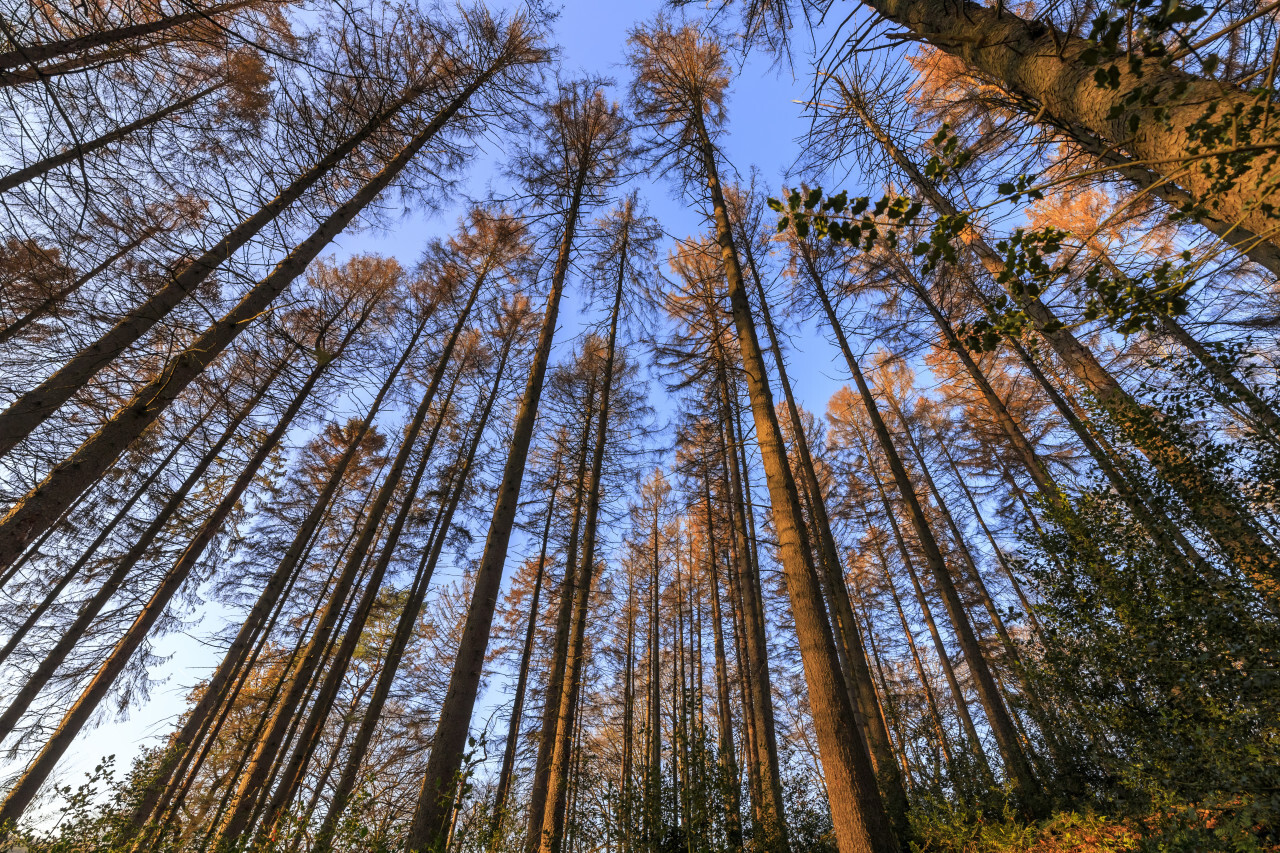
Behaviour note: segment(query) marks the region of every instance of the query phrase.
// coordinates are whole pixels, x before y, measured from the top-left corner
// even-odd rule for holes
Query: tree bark
[[[1238,108],[1247,117],[1263,98],[1215,81],[1203,79],[1174,68],[1162,67],[1159,59],[1127,54],[1105,57],[1099,66],[1080,59],[1090,44],[1041,21],[1030,21],[1005,8],[993,8],[968,0],[863,0],[864,4],[938,48],[965,61],[1009,91],[1038,105],[1044,118],[1066,132],[1081,126],[1159,177],[1181,187],[1217,221],[1240,225],[1267,241],[1280,232],[1280,215],[1277,211],[1276,132],[1273,126],[1237,128],[1233,140],[1245,133],[1245,150],[1258,150],[1250,162],[1237,171],[1228,166],[1235,142],[1199,141],[1193,135],[1196,123],[1226,120]],[[1098,68],[1109,69],[1119,85],[1102,87],[1093,78]],[[1150,102],[1158,104],[1167,116],[1163,121],[1152,115]],[[1232,178],[1225,187],[1216,174],[1219,164]]]

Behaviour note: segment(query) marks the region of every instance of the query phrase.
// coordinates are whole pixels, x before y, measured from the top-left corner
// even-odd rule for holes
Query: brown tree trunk
[[[715,160],[715,152],[699,111],[695,120],[725,270],[732,313],[734,319],[773,510],[773,517],[808,688],[835,831],[842,853],[897,853],[898,843],[878,788],[866,745],[857,726],[826,617],[821,588],[816,579],[796,484],[792,477],[757,336]],[[776,828],[768,828],[765,847],[772,850],[783,837]]]
[[[134,508],[169,465],[179,452],[187,448],[187,443],[204,423],[197,419],[184,435],[176,440],[165,457],[122,504],[116,514],[102,527],[97,536],[82,552],[75,562],[46,592],[40,604],[35,607],[21,626],[13,632],[0,652],[0,665],[4,662],[22,642],[26,635],[44,616],[71,582],[77,578],[124,519],[130,518]]]
[[[451,362],[454,349],[485,283],[485,276],[479,275],[473,285],[437,361],[427,388],[407,429],[396,457],[369,510],[369,517],[354,546],[314,638],[299,670],[302,675],[313,671],[318,664],[316,649],[336,626],[334,605],[346,597],[356,574],[372,546],[384,514],[394,496],[422,426]],[[298,678],[276,714],[265,738],[261,741],[248,771],[241,782],[226,823],[219,832],[219,847],[235,844],[249,828],[250,806],[257,793],[262,790],[267,765],[279,750],[282,731],[287,715],[300,708],[297,685],[303,680]],[[390,560],[394,540],[390,540],[374,566],[356,617],[362,624],[376,597],[382,576]],[[337,690],[343,666],[334,666],[321,692],[322,697]],[[411,500],[407,500],[392,524],[392,531],[397,538],[404,524]],[[344,638],[338,654],[350,654],[361,633],[357,630]],[[293,784],[290,780],[300,770],[296,752],[286,773],[286,786]],[[441,409],[437,430],[444,417],[453,389],[452,385]],[[274,800],[268,804],[268,821],[272,820],[280,805]],[[425,455],[413,478],[415,489],[426,464]],[[314,730],[319,727],[309,723],[308,730]],[[454,386],[461,371],[455,372]]]
[[[264,382],[260,384],[248,401],[238,409],[218,440],[204,453],[127,552],[118,558],[112,571],[95,593],[81,605],[72,621],[60,634],[58,641],[14,694],[0,720],[0,739],[13,731],[20,718],[89,629],[96,617],[121,588],[127,578],[167,526],[188,496],[229,443],[239,428],[257,406],[288,363],[286,358],[278,362]],[[18,818],[36,791],[17,784],[10,792],[0,811],[0,826],[9,817]]]
[[[977,691],[1003,759],[1004,766],[1028,809],[1039,799],[1040,787],[1018,739],[1007,709],[995,683],[937,542],[930,529],[912,482],[898,453],[872,393],[852,351],[822,281],[816,278],[812,283],[855,382],[882,455],[887,462],[930,571],[974,680]]]
[[[518,509],[519,494],[533,433],[579,215],[582,205],[586,172],[580,172],[568,205],[547,303],[525,391],[517,418],[482,557],[476,573],[473,595],[436,730],[414,817],[406,837],[406,850],[417,853],[442,845],[447,837],[456,779],[461,767],[471,715],[474,709],[511,534]]]
[[[568,779],[572,742],[570,737],[577,719],[577,698],[584,668],[586,625],[596,564],[596,548],[604,456],[607,442],[617,336],[627,261],[628,242],[624,239],[620,247],[619,270],[610,317],[610,325],[601,377],[600,401],[590,470],[581,568],[573,574],[574,620],[562,688],[559,696],[548,696],[548,701],[558,705],[556,731],[546,797],[547,803],[541,827],[539,846],[541,853],[559,853],[564,830]]]
[[[140,829],[154,813],[174,771],[175,762],[188,763],[190,751],[237,675],[244,671],[241,665],[251,645],[263,632],[264,625],[292,582],[332,501],[394,383],[413,352],[430,317],[428,313],[417,324],[409,342],[381,385],[364,418],[356,429],[349,445],[335,464],[332,471],[270,578],[247,615],[218,667],[210,678],[199,700],[188,714],[182,728],[170,738],[160,769],[142,793],[130,816],[131,825]]]
[[[1135,54],[1104,56],[1100,66],[1080,59],[1090,44],[1039,20],[1030,21],[1005,8],[991,8],[970,0],[862,0],[868,6],[941,50],[951,53],[1038,108],[1043,117],[1068,133],[1075,127],[1083,127],[1113,149],[1122,150],[1161,178],[1181,187],[1216,220],[1241,226],[1268,240],[1280,232],[1280,214],[1276,213],[1276,129],[1269,125],[1237,127],[1229,142],[1214,140],[1202,145],[1193,135],[1196,124],[1221,122],[1238,110],[1247,117],[1265,98],[1170,67],[1163,67],[1159,58],[1140,58]],[[1256,147],[1257,155],[1237,172],[1228,163],[1241,142],[1245,151]],[[1109,69],[1119,85],[1104,88],[1093,79],[1097,68]],[[1225,186],[1216,175],[1220,165],[1232,177]],[[1165,114],[1156,119],[1149,104],[1155,102]]]
[[[1280,598],[1280,556],[1266,543],[1255,526],[1217,481],[1163,429],[1164,415],[1151,407],[1140,405],[1041,300],[1020,291],[1013,294],[1016,301],[1075,378],[1092,393],[1122,433],[1143,453],[1160,475],[1177,492],[1195,520],[1252,582],[1261,594],[1269,600]],[[956,216],[956,208],[920,171],[881,128],[863,116],[865,122],[885,148],[939,214]],[[1004,271],[1004,260],[980,235],[971,232],[970,247],[987,271],[996,278]],[[967,24],[968,32],[984,32],[982,28],[1002,20],[1001,28],[1011,26],[1010,36],[1027,23],[1009,13],[998,19],[994,11],[981,8],[980,22]],[[863,0],[876,6],[917,7],[945,5],[938,0]],[[1082,83],[1085,99],[1104,91],[1090,80]],[[1073,72],[1088,73],[1080,62]],[[1149,117],[1145,124],[1154,127],[1160,124]],[[968,0],[962,6],[980,9]],[[1155,79],[1146,82],[1159,86]],[[1055,53],[1051,62],[1059,62]]]
[[[454,476],[446,505],[442,508],[430,540],[431,544],[419,565],[412,588],[385,657],[385,661],[356,737],[352,743],[344,770],[331,795],[330,804],[312,847],[312,853],[327,853],[331,845],[333,832],[358,779],[358,773],[390,691],[403,653],[412,637],[421,608],[455,513],[461,501],[467,479],[470,474],[494,405],[498,397],[508,357],[515,338],[514,332],[505,336],[495,371],[494,381],[477,420],[466,455]]]
[[[469,85],[347,201],[334,210],[325,221],[243,297],[231,311],[204,332],[82,446],[54,469],[0,520],[0,566],[7,566],[61,511],[93,482],[238,335],[265,312],[275,299],[366,206],[374,200],[463,106],[496,69],[491,69]],[[190,266],[160,292],[165,293],[198,266],[200,273],[190,286],[206,277],[231,249],[230,238]],[[90,373],[113,354],[94,345],[82,353]],[[275,203],[242,224],[237,233],[253,222],[255,232],[275,216],[274,212],[259,223],[256,219],[275,207]],[[38,421],[48,416],[47,398],[28,414]],[[115,327],[138,339],[127,319]],[[76,389],[57,382],[59,393],[69,397]],[[28,409],[16,403],[8,410],[20,414]],[[9,436],[8,429],[0,415],[0,433]]]
[[[739,771],[737,766],[733,732],[733,716],[724,639],[724,624],[722,618],[720,600],[721,592],[717,568],[718,556],[713,537],[714,526],[712,518],[710,484],[704,473],[704,495],[706,506],[707,554],[710,572],[710,594],[712,611],[717,699],[718,749],[721,768],[720,784],[725,796],[725,822],[728,853],[740,853],[743,844]]]
[[[526,853],[536,853],[541,843],[542,822],[545,815],[552,763],[558,730],[559,698],[563,689],[572,626],[574,577],[577,568],[583,518],[587,496],[587,478],[589,445],[595,408],[595,389],[593,381],[588,393],[573,483],[574,499],[571,525],[566,547],[565,566],[558,592],[555,632],[548,667],[535,764],[527,808],[525,846]]]
[[[909,838],[909,824],[907,818],[908,798],[871,675],[867,654],[854,616],[821,486],[818,480],[808,441],[787,373],[763,285],[747,240],[743,239],[744,251],[755,284],[762,318],[786,402],[801,475],[801,487],[808,497],[811,518],[819,549],[819,568],[824,578],[839,651],[848,671],[846,675],[851,703],[860,722],[884,797],[885,805],[900,841]]]
[[[542,585],[546,574],[547,553],[555,506],[555,500],[560,478],[560,461],[558,457],[555,470],[551,479],[550,493],[542,535],[534,587],[531,599],[528,619],[518,672],[516,688],[495,798],[493,819],[491,849],[500,843],[505,814],[513,776],[524,702],[538,619]]]
[[[187,12],[163,16],[150,21],[97,30],[84,35],[32,44],[21,45],[12,50],[0,54],[0,69],[20,68],[24,66],[36,66],[51,59],[139,39],[189,24],[210,21],[216,16],[243,8],[252,4],[255,0],[233,0],[202,9],[194,8]],[[29,70],[36,72],[38,68]]]

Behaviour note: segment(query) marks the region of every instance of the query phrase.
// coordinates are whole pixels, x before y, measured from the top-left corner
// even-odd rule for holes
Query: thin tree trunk
[[[255,0],[233,0],[203,9],[194,8],[188,12],[164,16],[150,21],[97,30],[85,35],[17,46],[14,50],[0,53],[0,69],[4,69],[35,65],[58,57],[141,38],[191,23],[211,21],[214,16],[240,9],[250,5]]]
[[[0,346],[14,339],[29,326],[129,253],[156,234],[160,229],[157,225],[145,229],[91,269],[55,293],[49,296],[0,331]]]
[[[587,176],[583,163],[577,177],[567,211],[543,320],[522,402],[517,418],[482,557],[477,570],[473,594],[434,738],[415,813],[406,837],[406,850],[417,853],[443,844],[448,834],[449,815],[453,810],[453,793],[465,750],[467,734],[478,691],[511,534],[519,505],[519,494],[532,437],[568,268]]]
[[[595,389],[592,383],[588,396],[574,477],[574,499],[572,517],[566,551],[565,566],[558,592],[555,632],[548,667],[538,744],[526,818],[525,853],[536,853],[541,842],[542,823],[545,813],[551,769],[558,729],[559,698],[563,687],[572,626],[574,575],[577,570],[583,517],[587,493],[588,452],[595,407]]]
[[[185,762],[201,731],[207,727],[210,716],[222,702],[225,692],[239,672],[250,646],[263,631],[264,624],[288,590],[351,464],[359,452],[376,416],[413,351],[432,314],[428,313],[418,322],[407,345],[383,382],[344,452],[334,465],[332,471],[281,559],[256,600],[205,688],[200,699],[188,714],[182,728],[171,737],[159,770],[143,791],[131,813],[130,822],[138,830],[151,818],[172,777],[175,760]]]
[[[547,696],[547,702],[558,704],[556,731],[539,844],[540,853],[559,853],[564,829],[569,762],[572,743],[569,737],[577,719],[576,701],[584,667],[586,624],[595,572],[598,525],[604,457],[608,436],[611,397],[614,380],[615,354],[629,244],[625,235],[619,248],[619,269],[610,316],[610,324],[601,376],[600,402],[590,470],[581,568],[573,573],[574,621],[560,696]]]
[[[10,636],[0,653],[0,665],[5,662],[29,632],[44,616],[55,603],[61,594],[81,573],[119,525],[130,517],[138,501],[142,499],[179,452],[187,448],[187,443],[203,424],[198,418],[186,433],[175,441],[165,457],[133,492],[116,513],[101,529],[98,535],[82,552],[73,565],[62,574],[52,587],[47,590],[40,604],[34,608],[22,625]]]
[[[207,87],[185,98],[180,99],[167,106],[133,122],[128,123],[88,141],[80,143],[23,168],[11,172],[0,177],[0,193],[4,193],[41,176],[61,166],[75,161],[115,143],[146,127],[159,122],[174,114],[184,110],[227,85],[226,80]],[[1,344],[12,334],[6,329],[4,335],[0,335]]]
[[[451,362],[453,351],[485,283],[485,276],[479,275],[472,287],[437,361],[427,388],[411,421],[396,457],[369,511],[369,517],[349,556],[337,589],[331,598],[312,644],[312,651],[304,658],[299,673],[308,673],[317,666],[316,640],[332,631],[337,624],[332,617],[335,603],[346,598],[356,573],[372,546],[382,517],[394,495],[425,419]],[[249,828],[250,804],[257,792],[262,790],[267,765],[279,749],[283,723],[287,714],[302,706],[297,703],[297,689],[295,685],[284,701],[241,782],[226,823],[219,832],[219,845],[223,847],[236,843]],[[395,542],[390,540],[375,564],[356,618],[362,623],[374,601]],[[336,691],[343,666],[334,666],[320,696]],[[344,638],[339,654],[350,654],[359,638],[359,629],[351,636]],[[407,516],[407,502],[391,526],[397,539]],[[286,785],[292,785],[299,769],[296,752],[286,776]],[[436,430],[443,420],[453,389],[452,385],[442,407]],[[273,799],[268,806],[268,822],[274,819],[279,803]],[[425,456],[413,477],[415,490],[426,464]]]
[[[1093,394],[1123,434],[1144,454],[1165,481],[1176,490],[1194,519],[1253,583],[1260,593],[1271,601],[1280,597],[1280,555],[1273,551],[1241,509],[1223,490],[1221,485],[1163,429],[1164,415],[1151,407],[1140,405],[1042,301],[1019,290],[1013,298],[1077,380]],[[882,144],[934,208],[942,215],[956,216],[956,208],[900,150],[883,130],[862,116]],[[1003,258],[979,235],[973,232],[969,245],[986,270],[997,279],[1004,270]],[[980,11],[982,22],[966,24],[966,32],[974,32],[974,27],[996,26],[993,21],[1003,21],[1000,28],[1011,26],[1010,36],[1027,23],[1012,13],[995,20],[996,13],[964,0],[963,7]],[[940,0],[863,0],[876,7],[940,6]],[[1088,80],[1081,94],[1087,99],[1104,91]],[[1147,116],[1148,131],[1160,124]],[[1273,231],[1280,218],[1271,217]],[[1087,73],[1076,67],[1074,73]]]
[[[75,617],[60,634],[59,640],[14,694],[0,720],[0,739],[11,733],[21,717],[74,648],[79,643],[103,609],[122,587],[125,581],[168,525],[187,497],[230,442],[239,428],[257,406],[288,363],[287,357],[277,363],[265,381],[260,384],[247,402],[239,408],[220,437],[202,456],[127,552],[115,560],[115,567],[96,592],[80,606]],[[27,790],[25,786],[15,785],[0,809],[0,826],[9,818],[18,818],[35,793],[35,789]]]
[[[728,853],[741,852],[743,843],[739,771],[736,763],[733,730],[733,719],[724,640],[724,630],[720,602],[720,585],[717,568],[718,558],[712,535],[714,528],[712,519],[710,485],[704,473],[704,494],[706,505],[707,544],[710,575],[717,700],[718,748],[721,769],[720,783],[725,795],[725,820]]]
[[[898,453],[872,393],[852,351],[822,281],[816,278],[812,283],[855,382],[882,454],[888,464],[921,548],[969,668],[1008,773],[1023,800],[1024,808],[1033,809],[1033,803],[1039,799],[1040,787],[1018,739],[1007,710],[996,686],[937,542],[928,524],[911,480]]]
[[[538,563],[530,605],[529,614],[517,678],[516,687],[494,804],[491,849],[495,849],[500,841],[514,769],[524,702],[538,619],[542,585],[546,574],[547,553],[555,505],[555,499],[560,477],[560,460],[557,456],[541,539]]]
[[[437,519],[436,529],[430,538],[431,545],[419,565],[414,584],[403,610],[390,646],[385,655],[385,662],[356,737],[351,746],[347,763],[331,797],[330,805],[312,847],[312,853],[326,853],[331,847],[333,833],[358,779],[359,769],[374,735],[378,721],[393,684],[400,660],[412,637],[422,605],[448,534],[453,517],[460,503],[490,416],[499,392],[508,357],[515,338],[514,332],[505,336],[495,372],[494,381],[477,421],[466,455],[453,479],[450,496]]]

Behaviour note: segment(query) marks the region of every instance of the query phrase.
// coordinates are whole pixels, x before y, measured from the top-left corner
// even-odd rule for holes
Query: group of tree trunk
[[[1139,4],[1037,13],[938,0],[869,0],[848,10],[756,0],[704,20],[659,16],[632,29],[625,51],[630,87],[554,69],[553,17],[365,2],[103,0],[66,9],[38,2],[0,22],[0,106],[15,131],[0,144],[0,440],[4,509],[0,522],[0,742],[10,763],[0,805],[0,843],[120,850],[446,851],[908,851],[931,808],[964,808],[1036,819],[1060,807],[1226,800],[1276,821],[1280,645],[1280,400],[1275,391],[1280,222],[1274,13]],[[817,27],[811,131],[778,201],[738,174],[725,151],[735,43],[790,61],[792,30],[802,18]],[[95,751],[94,726],[139,703],[195,634],[207,663],[170,730],[115,783],[59,788],[60,770]],[[365,253],[324,259],[343,233],[390,223],[387,207],[442,208],[486,142],[503,150],[487,199],[467,202],[449,235],[426,241],[416,265]],[[641,197],[646,174],[700,225],[680,239]],[[803,399],[818,373],[836,379],[824,412]],[[815,188],[854,174],[867,197]],[[585,319],[572,337],[566,294]]]

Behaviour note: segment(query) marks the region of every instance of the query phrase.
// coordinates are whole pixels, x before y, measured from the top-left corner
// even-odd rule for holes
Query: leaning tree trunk
[[[18,46],[14,49],[0,54],[0,69],[6,69],[37,65],[59,57],[142,38],[189,24],[210,21],[214,16],[234,11],[252,4],[256,0],[232,0],[203,9],[194,8],[188,12],[163,16],[150,21],[97,30],[84,35]]]
[[[12,732],[21,717],[89,629],[108,602],[120,591],[128,577],[163,532],[189,495],[230,442],[239,428],[263,399],[270,386],[289,363],[287,357],[280,361],[245,404],[239,408],[220,437],[200,458],[126,553],[116,559],[114,569],[90,598],[81,605],[71,623],[61,631],[58,641],[14,694],[0,720],[0,739]],[[7,817],[19,817],[35,792],[34,788],[28,792],[19,785],[10,791],[4,805],[0,807],[0,826]]]
[[[139,130],[159,122],[172,115],[184,110],[227,85],[225,81],[207,87],[185,98],[180,99],[150,114],[88,141],[80,143],[23,168],[8,173],[0,177],[0,193],[6,192],[66,164],[71,163],[124,139]]]
[[[292,581],[319,527],[387,396],[412,353],[430,317],[421,318],[400,357],[388,373],[344,452],[335,463],[329,476],[271,576],[267,581],[195,705],[188,713],[182,728],[171,737],[158,770],[142,791],[130,815],[130,824],[139,830],[153,816],[175,773],[181,774],[190,757],[189,753],[208,726],[211,716],[223,702],[224,694],[242,669],[245,657]]]
[[[740,853],[743,846],[740,778],[735,756],[732,709],[720,598],[721,594],[718,570],[718,555],[713,536],[714,526],[712,517],[710,483],[704,472],[704,495],[706,506],[707,547],[710,576],[717,703],[718,745],[720,764],[720,785],[724,792],[726,838],[728,853]]]
[[[342,774],[331,793],[329,807],[312,846],[312,853],[326,853],[331,849],[333,832],[355,786],[359,780],[359,770],[373,736],[396,675],[400,661],[417,625],[417,620],[456,511],[461,501],[494,404],[498,397],[508,356],[515,337],[514,333],[506,336],[500,352],[493,384],[477,420],[468,449],[452,479],[450,495],[437,518],[434,530],[429,540],[431,544],[420,563],[414,583],[385,656],[385,661],[358,732],[349,749],[349,754]]]
[[[569,203],[542,324],[524,394],[516,421],[484,549],[476,574],[472,598],[436,730],[416,809],[406,837],[406,849],[415,853],[444,845],[448,836],[457,778],[465,751],[467,734],[477,695],[510,540],[519,504],[519,494],[533,433],[571,255],[577,220],[582,207],[586,176],[583,170],[578,176]]]
[[[143,498],[181,450],[186,449],[187,443],[203,424],[198,418],[186,433],[174,442],[169,452],[123,503],[118,511],[100,530],[95,539],[85,548],[72,566],[63,572],[57,581],[46,591],[40,604],[35,607],[21,626],[13,632],[0,652],[0,665],[22,644],[25,637],[54,605],[61,594],[83,571],[121,523],[131,517],[137,502]]]
[[[238,335],[267,310],[274,300],[294,281],[339,233],[400,174],[418,152],[460,111],[475,91],[497,71],[492,68],[468,85],[347,202],[335,209],[325,221],[243,297],[236,306],[202,334],[66,460],[59,464],[0,520],[0,566],[8,565],[31,539],[40,534],[70,502],[91,485],[99,476]],[[221,261],[228,244],[216,249],[191,266],[202,264],[200,281]],[[100,352],[94,359],[108,355]]]
[[[485,283],[485,275],[477,278],[439,355],[427,387],[407,429],[399,450],[370,508],[367,520],[354,546],[309,650],[299,669],[300,674],[313,671],[317,665],[319,648],[337,624],[337,604],[344,599],[373,544],[384,514],[394,496],[423,424],[451,362],[453,351]],[[219,830],[219,847],[235,844],[248,829],[255,802],[266,780],[267,768],[281,747],[284,728],[290,714],[300,707],[302,678],[298,678],[277,711],[266,737],[261,741],[249,768],[240,783],[225,825]],[[391,555],[385,548],[373,568],[358,612],[367,618]],[[397,537],[407,515],[407,509],[402,509],[391,525]],[[350,641],[345,637],[340,648],[350,654],[359,635],[357,631]],[[336,693],[339,683],[331,676],[322,690]],[[425,458],[414,475],[415,487],[426,464]],[[268,803],[268,811],[278,811],[280,805],[274,799]],[[292,775],[299,771],[295,758],[286,773]],[[344,667],[336,666],[330,670],[330,676]],[[440,421],[446,416],[442,407]]]
[[[1124,436],[1143,453],[1163,479],[1178,493],[1194,519],[1269,601],[1280,597],[1280,557],[1266,542],[1254,524],[1214,479],[1163,427],[1164,415],[1154,408],[1139,404],[1040,299],[1019,291],[1012,295],[1036,328],[1076,379],[1092,393]],[[862,116],[869,128],[933,207],[942,215],[956,216],[956,208],[875,123]],[[1004,271],[1004,259],[975,231],[968,243],[986,270],[997,279]],[[876,3],[927,6],[939,5],[938,0],[910,2],[906,0],[865,0]],[[1001,20],[1026,23],[1012,14]],[[983,10],[988,19],[995,12]],[[1081,84],[1097,89],[1092,82]],[[974,4],[964,0],[966,9]]]
[[[1254,114],[1260,106],[1265,117],[1265,94],[1254,94],[1164,65],[1160,58],[1144,58],[1134,54],[1104,55],[1098,64],[1081,59],[1091,44],[1041,21],[1027,20],[1006,8],[963,0],[861,0],[866,5],[937,48],[958,57],[1018,97],[1069,136],[1073,128],[1082,127],[1112,149],[1123,151],[1162,179],[1185,189],[1194,203],[1216,221],[1242,226],[1266,241],[1280,235],[1280,209],[1277,205],[1277,125]],[[1115,86],[1100,86],[1093,77],[1097,69],[1109,70]],[[1242,163],[1237,160],[1241,152],[1257,152]],[[1159,106],[1162,116],[1153,115],[1152,104]],[[1213,134],[1226,130],[1221,140]]]

